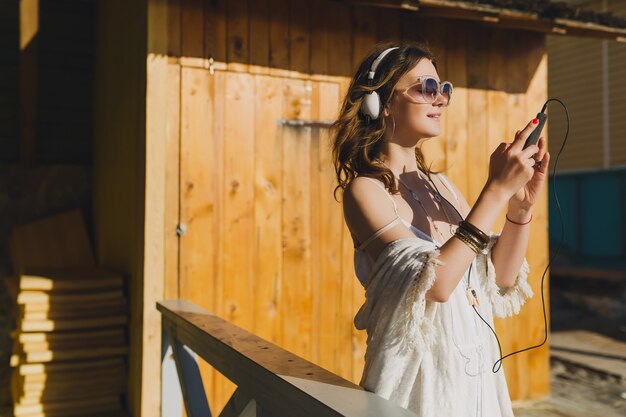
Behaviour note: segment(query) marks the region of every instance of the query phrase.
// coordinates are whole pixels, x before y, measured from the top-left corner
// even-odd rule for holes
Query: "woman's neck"
[[[394,143],[385,143],[381,150],[380,158],[384,163],[395,175],[399,175],[403,173],[414,172],[418,170],[415,154],[415,147],[403,147]]]

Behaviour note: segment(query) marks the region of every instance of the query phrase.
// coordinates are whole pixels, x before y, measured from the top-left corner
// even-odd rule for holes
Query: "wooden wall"
[[[457,88],[452,104],[446,111],[444,134],[424,145],[427,158],[446,171],[473,204],[487,179],[489,155],[501,141],[507,141],[538,112],[546,98],[547,65],[544,36],[457,21],[425,20],[413,12],[352,6],[333,1],[308,2],[303,0],[244,1],[169,0],[167,12],[167,104],[164,116],[167,120],[165,176],[165,298],[185,298],[358,384],[361,375],[366,334],[355,330],[351,321],[363,300],[363,290],[353,273],[351,242],[341,219],[340,204],[333,200],[333,175],[326,129],[283,127],[277,119],[333,119],[357,63],[378,41],[409,39],[427,40],[438,56],[440,77],[451,80]],[[547,196],[545,192],[535,211],[528,255],[535,296],[516,318],[497,321],[496,326],[505,353],[542,341],[543,327],[539,282],[547,261]],[[549,393],[549,350],[545,347],[504,360],[512,398],[529,400]],[[234,387],[204,366],[202,370],[212,408],[217,413]],[[175,228],[184,224],[186,231],[179,239]],[[503,225],[504,213],[495,230]]]
[[[144,386],[150,388],[150,384],[143,381],[144,373],[160,366],[157,359],[145,366],[143,348],[160,355],[160,326],[144,326],[144,272],[145,248],[152,245],[145,245],[146,212],[151,212],[150,204],[155,199],[146,198],[146,87],[147,39],[146,18],[147,2],[141,1],[108,0],[98,2],[97,17],[97,39],[93,157],[93,223],[95,239],[96,256],[98,263],[120,272],[127,278],[130,303],[129,341],[130,345],[128,393],[129,410],[133,416],[158,415],[159,392],[148,392],[149,397],[146,401],[142,396]],[[147,330],[152,331],[153,344],[143,342]],[[149,310],[156,309],[153,303]],[[149,403],[158,404],[150,408]]]
[[[16,163],[19,159],[19,88],[20,31],[19,26],[19,1],[1,1],[0,6],[0,133],[0,163]]]

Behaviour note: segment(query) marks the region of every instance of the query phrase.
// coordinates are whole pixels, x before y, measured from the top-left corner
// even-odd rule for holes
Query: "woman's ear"
[[[386,117],[390,116],[390,112],[389,107],[388,105],[385,105],[383,109],[383,116]]]

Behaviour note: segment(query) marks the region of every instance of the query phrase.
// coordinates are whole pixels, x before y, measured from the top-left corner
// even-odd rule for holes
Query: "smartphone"
[[[539,120],[538,125],[531,133],[527,139],[524,145],[524,149],[530,145],[536,145],[538,141],[545,123],[548,117],[545,113],[539,112],[536,117]]]

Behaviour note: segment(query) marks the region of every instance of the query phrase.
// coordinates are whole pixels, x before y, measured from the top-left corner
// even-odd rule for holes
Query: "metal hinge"
[[[182,223],[178,225],[176,229],[176,232],[179,237],[184,236],[187,232],[187,225],[183,223]]]
[[[329,128],[333,124],[333,120],[311,120],[289,119],[279,119],[278,124],[282,126],[297,127],[303,127],[324,128]]]

